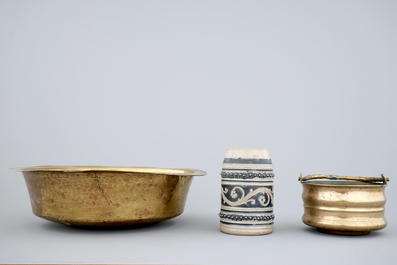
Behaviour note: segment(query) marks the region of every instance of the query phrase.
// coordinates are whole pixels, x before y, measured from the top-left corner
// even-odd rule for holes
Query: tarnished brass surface
[[[106,226],[136,225],[159,222],[178,216],[183,212],[189,188],[194,175],[205,175],[205,171],[188,169],[131,168],[101,167],[64,167],[45,166],[20,169],[15,170],[22,171],[28,188],[33,212],[36,216],[55,222],[71,225]]]
[[[303,192],[302,197],[304,204],[304,212],[302,219],[305,224],[317,228],[322,232],[333,234],[354,235],[362,235],[367,234],[371,231],[382,229],[386,227],[387,223],[384,214],[386,199],[385,195],[386,179],[384,177],[368,181],[378,181],[376,182],[368,182],[349,180],[332,179],[328,180],[320,180],[312,175],[300,179],[303,186]]]

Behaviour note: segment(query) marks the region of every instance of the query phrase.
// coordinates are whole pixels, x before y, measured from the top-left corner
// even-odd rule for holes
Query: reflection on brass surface
[[[14,170],[22,171],[28,188],[33,212],[36,216],[55,222],[71,225],[105,226],[138,225],[158,222],[178,216],[183,212],[188,192],[193,176],[205,175],[205,171],[190,169],[131,168],[105,167],[84,167],[42,166]]]
[[[385,189],[388,180],[383,175],[379,178],[348,177],[342,176],[312,175],[298,178],[301,181],[303,188],[302,198],[304,203],[304,212],[302,219],[305,224],[317,228],[322,232],[333,234],[354,235],[362,235],[370,233],[372,231],[385,228],[387,224],[384,214],[386,200],[385,193]]]

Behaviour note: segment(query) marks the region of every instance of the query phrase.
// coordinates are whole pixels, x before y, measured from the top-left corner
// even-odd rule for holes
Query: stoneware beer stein
[[[274,178],[272,162],[268,150],[263,149],[239,148],[237,149],[227,149],[225,157],[222,165],[221,180],[221,198],[220,225],[220,230],[225,233],[237,235],[260,235],[272,233],[274,224],[273,203],[273,182]]]

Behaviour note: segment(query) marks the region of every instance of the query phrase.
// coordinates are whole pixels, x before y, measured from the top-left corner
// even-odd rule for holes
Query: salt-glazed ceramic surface
[[[192,169],[174,169],[131,167],[68,166],[40,166],[17,169],[13,169],[23,173],[28,189],[33,213],[37,216],[55,222],[70,225],[93,226],[111,226],[138,225],[158,222],[178,216],[183,212],[188,192],[193,176],[201,176],[207,173],[203,171]]]
[[[316,228],[321,232],[332,234],[351,235],[364,235],[376,230],[385,228],[387,224],[384,214],[386,199],[384,191],[389,179],[381,175],[381,177],[355,177],[317,174],[298,178],[303,186],[302,198],[304,203],[304,212],[302,219],[305,224]]]
[[[220,225],[220,230],[225,233],[237,235],[260,235],[272,233],[274,224],[273,203],[273,180],[274,178],[272,162],[268,150],[262,149],[238,148],[240,149],[227,149],[225,157],[222,165],[221,180],[221,198]]]

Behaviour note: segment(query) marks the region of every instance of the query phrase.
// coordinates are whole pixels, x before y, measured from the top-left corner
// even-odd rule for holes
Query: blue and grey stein
[[[272,233],[274,224],[273,203],[273,182],[274,178],[272,162],[268,150],[264,149],[239,148],[235,149],[227,149],[225,157],[222,165],[221,179],[221,195],[220,230],[225,233],[237,235],[262,235]]]

